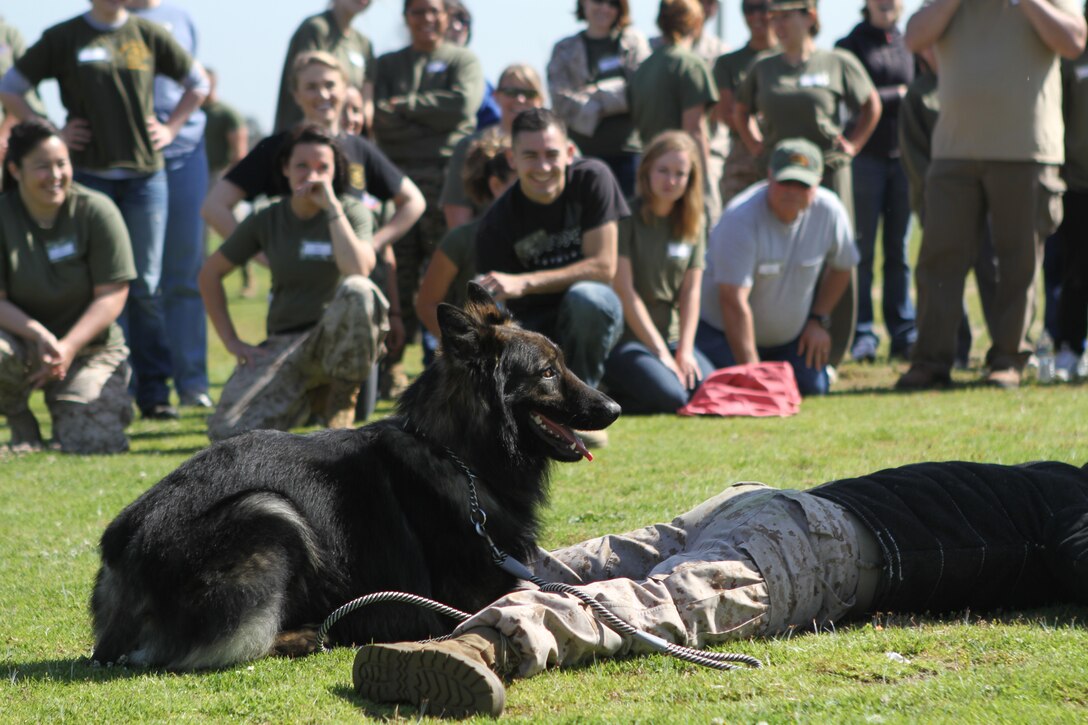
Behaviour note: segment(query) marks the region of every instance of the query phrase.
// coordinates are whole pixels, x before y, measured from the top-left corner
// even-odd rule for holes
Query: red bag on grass
[[[788,362],[759,362],[719,369],[706,378],[687,405],[677,411],[679,415],[707,415],[763,417],[773,416],[784,417],[796,414],[800,409],[801,397],[792,367]]]

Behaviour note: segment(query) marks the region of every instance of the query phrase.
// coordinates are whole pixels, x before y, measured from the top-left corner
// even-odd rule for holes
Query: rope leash
[[[662,638],[636,628],[613,613],[600,602],[577,587],[561,583],[547,582],[533,574],[524,564],[505,553],[495,544],[486,530],[487,514],[480,506],[475,484],[477,478],[472,469],[449,448],[442,446],[446,454],[467,479],[471,521],[477,534],[487,542],[494,564],[516,578],[531,582],[544,592],[567,594],[576,598],[589,607],[595,617],[615,632],[641,641],[653,650],[693,664],[720,670],[740,669],[741,665],[751,668],[762,668],[762,662],[753,656],[735,653],[720,653],[698,650],[669,642]],[[459,623],[469,619],[472,615],[421,596],[402,592],[377,592],[355,599],[340,607],[328,616],[317,632],[318,645],[325,651],[328,631],[343,617],[371,604],[390,602],[413,604],[452,618]],[[422,433],[405,421],[405,430],[423,439]],[[453,635],[447,635],[427,641],[441,641]]]

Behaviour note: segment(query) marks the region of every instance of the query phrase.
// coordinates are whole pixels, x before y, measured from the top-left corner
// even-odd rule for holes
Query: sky
[[[220,98],[256,119],[265,131],[271,126],[285,52],[290,36],[304,17],[323,11],[327,4],[321,0],[299,2],[258,0],[165,0],[189,10],[199,32],[197,58],[218,71]],[[543,74],[554,42],[581,29],[574,18],[574,0],[464,0],[474,17],[471,47],[480,58],[488,78],[494,83],[502,68],[514,62],[528,62]],[[8,0],[0,5],[0,15],[21,31],[28,45],[33,44],[44,29],[87,10],[87,0]],[[407,45],[402,0],[374,0],[370,8],[355,19],[355,27],[370,38],[378,55]],[[822,0],[819,5],[822,29],[816,44],[829,48],[859,21],[863,0]],[[738,0],[722,0],[723,36],[731,48],[738,48],[748,39]],[[636,26],[650,37],[658,34],[654,26],[659,0],[629,0]],[[55,83],[47,82],[41,89],[52,119],[62,125],[64,120]],[[923,0],[904,0],[904,18],[921,6]]]

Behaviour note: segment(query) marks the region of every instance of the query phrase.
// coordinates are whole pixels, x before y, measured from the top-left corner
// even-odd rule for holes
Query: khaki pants
[[[127,389],[132,374],[128,362],[129,350],[122,342],[110,345],[90,346],[81,350],[74,360],[65,379],[44,385],[43,391],[53,424],[53,437],[64,452],[85,454],[122,452],[128,450],[129,442],[124,430],[133,420],[132,401]],[[25,341],[6,332],[0,331],[0,412],[6,416],[13,416],[27,413],[31,388],[27,379],[38,368]]]
[[[857,531],[842,507],[804,493],[771,489],[761,484],[739,483],[667,524],[658,524],[623,535],[605,536],[547,554],[530,566],[544,580],[582,585],[584,590],[630,624],[674,643],[698,648],[738,638],[782,633],[793,627],[814,627],[843,618],[852,610],[862,568],[877,569],[879,562],[863,561]],[[505,667],[527,677],[552,666],[572,666],[598,658],[645,651],[647,646],[619,635],[599,622],[578,599],[565,595],[525,589],[505,596],[457,627],[459,633],[479,626],[501,631],[512,649]]]
[[[288,430],[304,423],[310,412],[309,391],[335,380],[361,383],[367,379],[380,354],[382,342],[388,330],[388,301],[370,279],[353,274],[342,281],[333,299],[314,328],[303,333],[272,335],[260,346],[266,352],[252,365],[238,366],[224,387],[216,411],[209,419],[209,438],[219,440],[254,429]]]
[[[720,182],[721,205],[724,209],[732,199],[750,186],[766,178],[766,172],[740,139],[733,137],[731,143]]]
[[[1041,259],[1044,240],[1062,220],[1061,195],[1063,188],[1056,166],[1029,162],[977,161],[937,159],[930,164],[926,180],[926,222],[916,270],[918,338],[914,348],[913,363],[944,374],[952,367],[956,350],[956,333],[961,317],[965,277],[977,258],[983,229],[989,214],[998,273],[992,308],[992,346],[987,355],[987,362],[993,369],[1022,368],[1032,352],[1026,336],[1031,322],[1035,275]]]

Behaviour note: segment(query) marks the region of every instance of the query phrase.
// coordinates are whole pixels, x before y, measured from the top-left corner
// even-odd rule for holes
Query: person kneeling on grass
[[[281,167],[292,193],[246,219],[205,263],[199,276],[200,288],[211,321],[228,351],[237,358],[238,366],[223,389],[219,404],[209,421],[209,437],[215,441],[253,429],[287,430],[307,421],[312,399],[325,391],[324,419],[330,427],[351,427],[359,391],[374,365],[389,327],[387,300],[367,277],[376,262],[370,239],[373,223],[370,213],[363,204],[343,194],[346,165],[332,135],[318,126],[306,125],[296,128],[285,141],[281,154]],[[272,276],[272,295],[267,321],[268,339],[256,347],[239,340],[226,303],[222,278],[261,251],[267,256]]]
[[[37,450],[43,446],[38,423],[27,402],[34,389],[42,388],[53,422],[53,438],[62,451],[72,453],[114,453],[128,450],[129,442],[124,430],[133,418],[132,402],[127,390],[131,373],[128,350],[116,320],[124,308],[130,282],[136,275],[130,240],[121,213],[108,197],[74,183],[68,148],[57,130],[45,120],[31,119],[12,128],[3,167],[3,193],[0,197],[0,412],[7,417],[13,450]]]
[[[1049,461],[1015,466],[950,462],[916,464],[829,483],[804,491],[774,489],[758,483],[739,483],[673,520],[621,535],[609,535],[549,553],[541,551],[529,567],[541,579],[576,585],[626,621],[669,642],[701,648],[740,638],[781,635],[796,627],[819,627],[876,611],[905,613],[1038,606],[1065,601],[1088,605],[1088,469]],[[603,657],[648,652],[647,645],[606,628],[575,596],[522,589],[503,597],[462,623],[447,642],[372,644],[358,651],[352,677],[360,695],[378,702],[428,703],[429,713],[499,715],[506,697],[500,676],[528,677],[550,667],[586,664]]]

